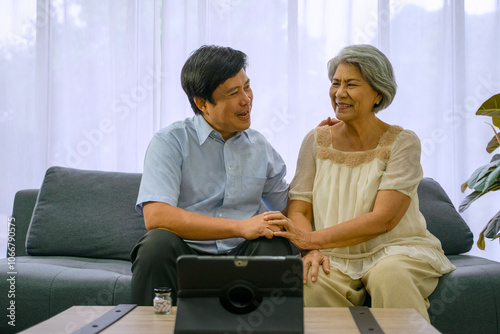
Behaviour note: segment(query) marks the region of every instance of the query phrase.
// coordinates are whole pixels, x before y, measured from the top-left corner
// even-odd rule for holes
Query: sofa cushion
[[[446,255],[454,255],[467,252],[472,248],[473,242],[473,235],[465,221],[456,210],[450,199],[440,184],[431,178],[423,178],[418,188],[418,192],[420,209],[426,220],[428,230],[440,240],[444,251]]]
[[[30,255],[72,256],[98,258],[130,260],[129,255],[139,238],[144,235],[146,231],[143,219],[135,210],[135,204],[141,178],[141,174],[81,170],[61,167],[51,167],[47,171],[39,193],[27,236],[26,251]]]
[[[15,320],[15,327],[2,320],[0,324],[0,333],[17,333],[57,314],[72,306],[87,305],[87,306],[128,304],[132,303],[131,296],[131,261],[84,258],[80,257],[64,257],[22,256],[16,258],[16,267]],[[0,262],[0,291],[5,291],[6,297],[10,282],[5,279],[7,271],[9,272],[7,258],[2,258]],[[47,328],[39,333],[72,333],[78,328],[74,322],[68,321],[66,329],[62,331],[51,330]],[[0,308],[5,309],[9,307],[11,298],[0,298]],[[79,313],[83,317],[88,317],[91,310]]]

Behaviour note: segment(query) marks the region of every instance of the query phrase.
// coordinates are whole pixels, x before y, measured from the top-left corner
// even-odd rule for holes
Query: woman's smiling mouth
[[[344,103],[338,103],[337,101],[336,105],[337,103],[337,108],[340,109],[345,109],[351,107],[352,107],[352,105]]]

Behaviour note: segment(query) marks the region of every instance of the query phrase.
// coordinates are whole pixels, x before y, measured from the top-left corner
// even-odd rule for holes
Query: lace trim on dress
[[[329,126],[317,128],[317,141],[318,147],[317,157],[324,160],[331,160],[337,164],[343,164],[347,166],[352,167],[365,163],[373,161],[375,159],[388,160],[390,156],[390,146],[394,141],[401,131],[403,131],[403,128],[399,126],[393,126],[391,125],[385,133],[380,138],[377,147],[371,150],[359,152],[342,152],[329,147],[331,144],[331,131]]]

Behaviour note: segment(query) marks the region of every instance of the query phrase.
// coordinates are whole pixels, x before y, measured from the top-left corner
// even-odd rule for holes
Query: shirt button
[[[219,214],[219,217],[222,217],[222,214]]]
[[[228,192],[225,194],[228,196],[230,196],[230,193]]]
[[[231,170],[231,167],[228,167],[228,170]]]

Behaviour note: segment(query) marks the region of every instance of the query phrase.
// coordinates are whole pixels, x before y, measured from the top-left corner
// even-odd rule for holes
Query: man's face
[[[203,116],[208,123],[217,131],[221,134],[224,140],[227,140],[235,135],[236,132],[245,130],[249,128],[251,121],[250,116],[252,105],[253,93],[250,87],[250,81],[246,74],[245,70],[241,69],[239,73],[233,77],[228,79],[223,83],[217,87],[213,93],[213,104],[206,100],[199,99],[195,98],[198,108],[203,111]]]

